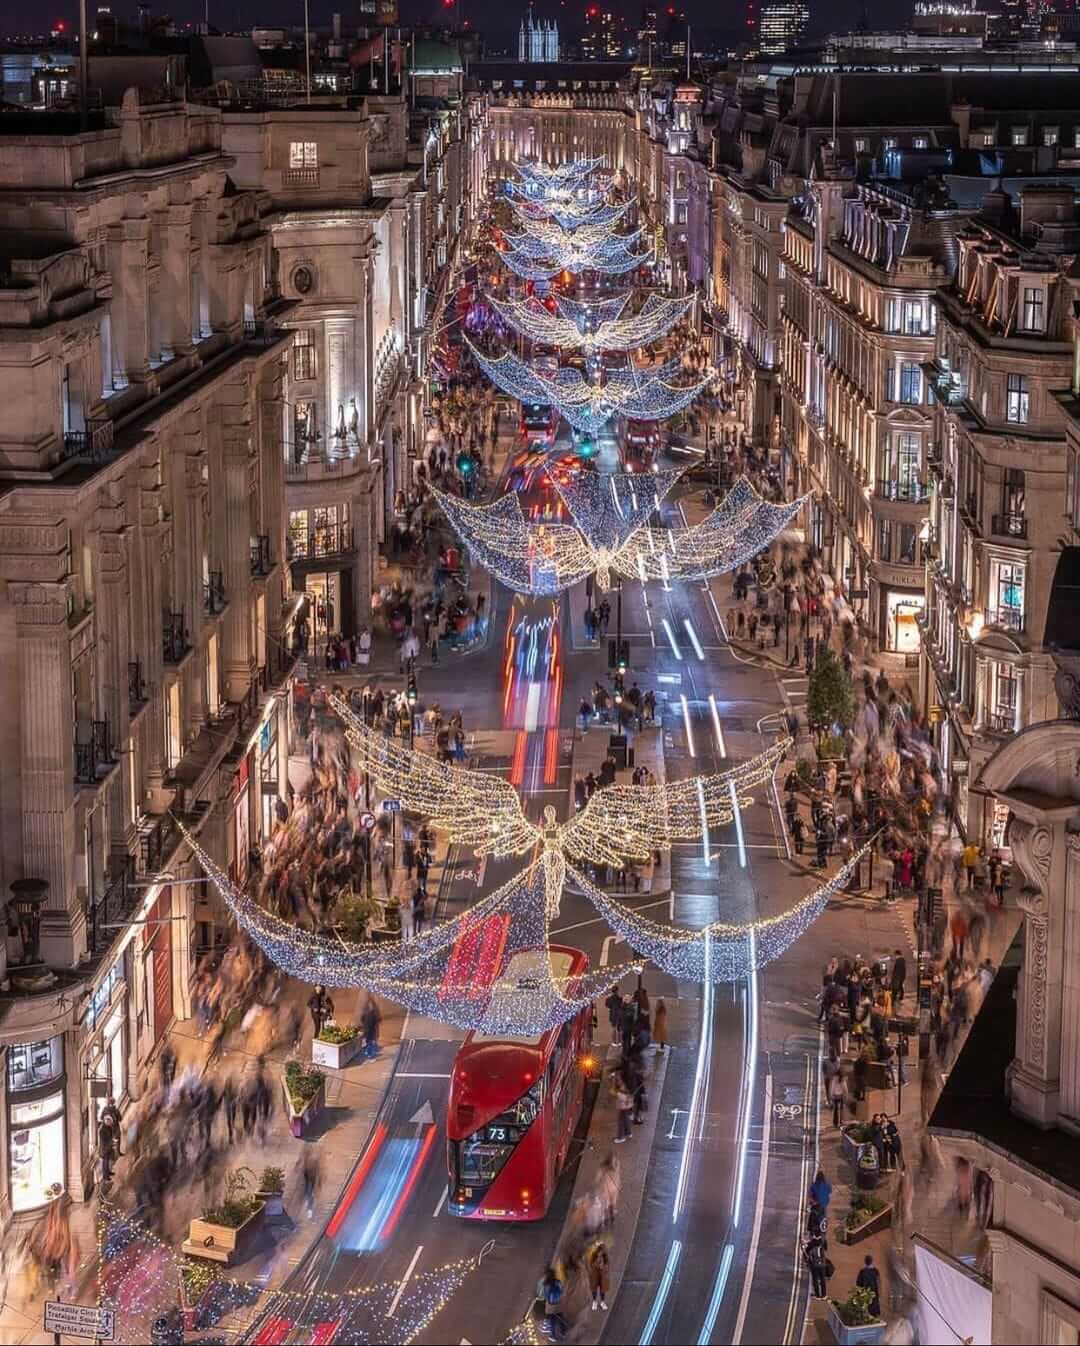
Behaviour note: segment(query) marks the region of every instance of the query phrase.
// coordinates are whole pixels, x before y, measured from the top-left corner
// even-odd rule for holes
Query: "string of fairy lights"
[[[232,1314],[244,1314],[253,1326],[276,1319],[277,1329],[288,1328],[288,1334],[334,1331],[313,1339],[369,1343],[411,1343],[424,1332],[479,1265],[486,1251],[419,1271],[407,1277],[408,1295],[401,1294],[406,1280],[375,1281],[337,1292],[304,1290],[268,1289],[263,1281],[229,1277],[220,1266],[180,1253],[138,1219],[104,1200],[98,1206],[96,1229],[99,1261],[97,1307],[114,1311],[114,1340],[135,1345],[158,1339],[153,1328],[159,1319],[184,1306],[180,1301],[182,1285],[187,1307],[197,1305],[201,1320],[210,1327]]]
[[[694,301],[693,297],[677,298],[649,295],[639,314],[601,321],[595,329],[581,325],[571,317],[553,314],[535,297],[502,299],[491,295],[485,300],[508,324],[531,341],[569,351],[579,350],[587,356],[605,352],[626,352],[644,347],[664,337],[689,310]],[[620,311],[626,306],[622,300]]]

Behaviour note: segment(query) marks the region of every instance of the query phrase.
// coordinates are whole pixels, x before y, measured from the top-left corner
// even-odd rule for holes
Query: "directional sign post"
[[[54,1342],[58,1346],[62,1335],[71,1336],[106,1342],[113,1342],[115,1334],[115,1316],[113,1310],[56,1301],[46,1301],[44,1313],[44,1330],[53,1334]]]
[[[398,799],[385,799],[382,806],[385,811],[395,813],[401,811],[401,801]]]

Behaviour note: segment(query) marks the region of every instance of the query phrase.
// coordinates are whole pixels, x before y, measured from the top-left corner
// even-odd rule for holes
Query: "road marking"
[[[417,1110],[409,1120],[409,1124],[414,1124],[423,1126],[428,1125],[433,1125],[435,1120],[430,1100],[426,1100]]]
[[[393,1317],[403,1293],[423,1250],[423,1245],[419,1245],[416,1249],[408,1267],[398,1287],[387,1313],[388,1318]]]
[[[708,698],[719,752],[721,758],[727,758],[727,752],[716,700],[714,694],[710,693]]]
[[[696,755],[687,699],[685,694],[680,694],[681,704],[687,740],[687,746],[689,755],[692,759]]]
[[[700,642],[694,629],[688,617],[683,619],[683,625],[686,631],[696,655],[700,661],[704,661],[705,655]]]
[[[667,1139],[674,1139],[678,1123],[678,1117],[686,1112],[686,1109],[676,1108],[671,1108],[672,1120],[671,1128],[667,1134]]]
[[[450,1078],[450,1073],[434,1073],[412,1072],[404,1072],[396,1072],[397,1078],[430,1079],[446,1079]]]
[[[662,618],[661,622],[672,650],[677,660],[682,661],[683,656],[676,642],[670,623],[667,618]]]
[[[598,917],[569,925],[550,929],[551,934],[562,934],[599,923],[606,923],[606,918]],[[668,905],[673,915],[673,908],[674,896],[672,895],[667,898],[663,898],[631,908],[635,912],[652,908],[663,905]]]
[[[448,1191],[448,1187],[444,1185],[439,1201],[432,1216],[433,1219],[438,1217],[447,1199]]]
[[[599,966],[608,966],[611,945],[615,942],[625,942],[621,936],[612,934],[605,937],[602,947]]]

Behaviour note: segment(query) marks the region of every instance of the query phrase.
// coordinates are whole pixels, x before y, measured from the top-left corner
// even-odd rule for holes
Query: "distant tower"
[[[519,61],[525,63],[554,63],[559,61],[559,40],[557,22],[534,18],[531,4],[526,15],[522,20],[519,30]]]

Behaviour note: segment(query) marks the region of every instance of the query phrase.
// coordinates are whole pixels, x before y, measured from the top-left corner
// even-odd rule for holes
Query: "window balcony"
[[[109,742],[108,722],[104,720],[77,720],[75,728],[75,780],[77,784],[97,784],[99,769],[111,767],[114,761]]]
[[[1008,630],[1019,631],[1024,630],[1024,614],[1022,608],[1014,607],[1002,607],[995,609],[990,609],[987,614],[987,624],[1001,627]]]
[[[108,418],[90,418],[82,431],[65,431],[60,461],[65,462],[79,458],[86,458],[96,462],[103,461],[111,455],[113,448],[113,421]]]
[[[877,484],[876,493],[878,497],[887,500],[920,503],[927,502],[929,495],[927,484],[918,480],[905,481],[885,480],[879,480]]]
[[[319,167],[297,167],[284,169],[282,176],[282,186],[292,188],[317,188],[319,184]]]
[[[145,894],[143,889],[134,886],[135,870],[134,858],[129,856],[118,873],[114,873],[102,895],[93,899],[90,904],[87,917],[89,950],[92,957],[109,947],[121,927],[128,922]]]
[[[985,728],[995,733],[1006,734],[1012,734],[1016,728],[1016,711],[1011,708],[1005,708],[986,715]]]
[[[163,659],[166,664],[179,664],[191,648],[185,622],[185,612],[166,613],[163,623]]]
[[[352,525],[329,525],[313,529],[308,533],[290,534],[287,540],[290,563],[334,558],[349,555],[355,550]]]
[[[209,580],[204,585],[204,606],[208,615],[215,615],[223,611],[226,604],[224,577],[222,570],[209,571]]]
[[[157,874],[163,867],[166,859],[171,853],[180,837],[179,828],[171,814],[163,815],[146,815],[141,821],[138,828],[140,872],[147,874]]]
[[[1021,514],[1010,513],[1012,514],[996,514],[992,516],[992,533],[998,536],[1026,540],[1028,535],[1026,517]]]

